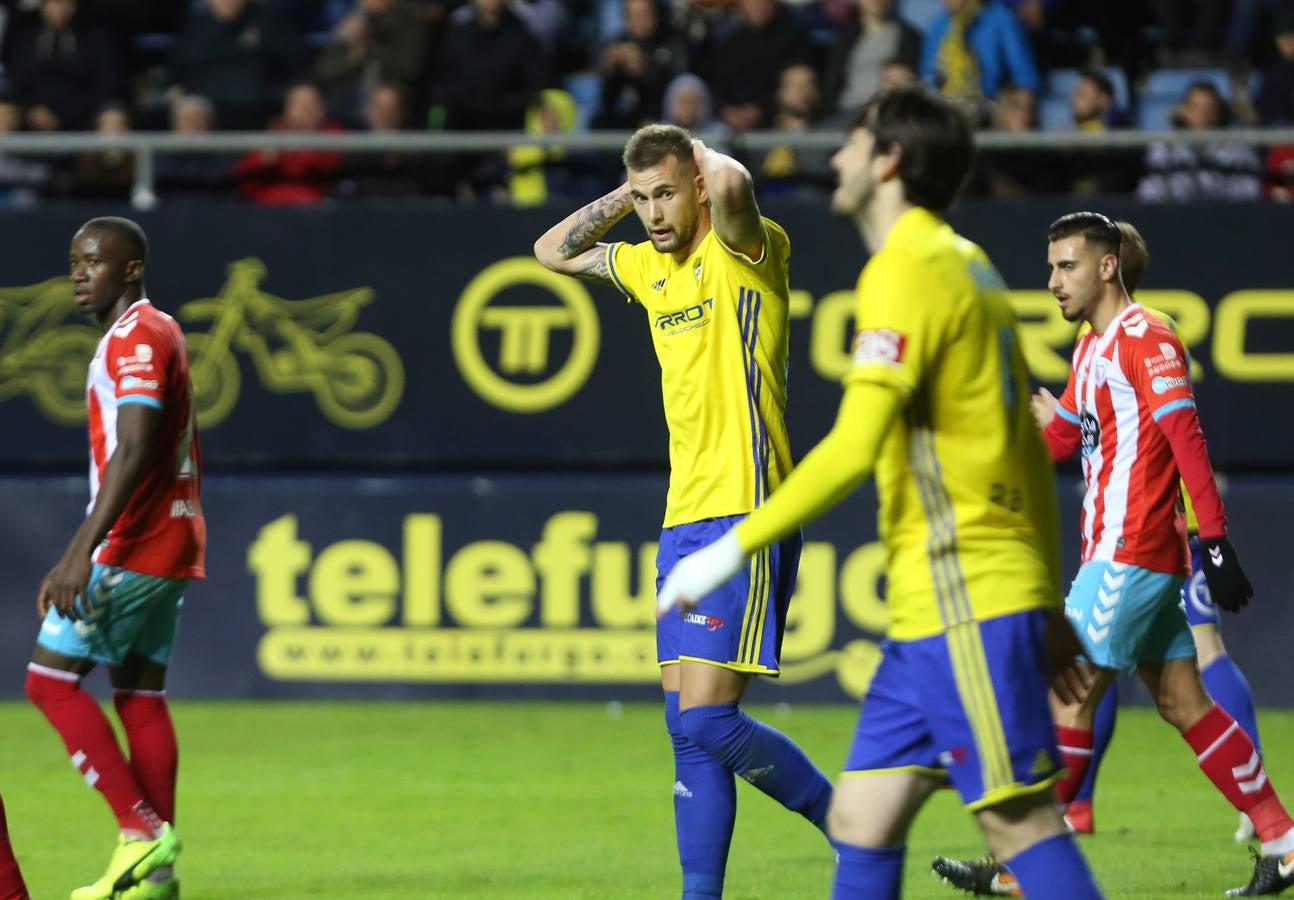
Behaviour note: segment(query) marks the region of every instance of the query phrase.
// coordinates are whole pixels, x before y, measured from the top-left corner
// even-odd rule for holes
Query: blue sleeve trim
[[[1196,407],[1196,403],[1193,399],[1183,398],[1171,402],[1159,408],[1152,414],[1152,418],[1157,422],[1164,416],[1175,411],[1188,408],[1192,409]]]
[[[128,395],[126,396],[117,398],[118,405],[136,404],[149,406],[156,409],[162,409],[163,405],[161,401],[155,398],[143,395]]]
[[[1056,414],[1062,418],[1074,424],[1082,424],[1078,415],[1070,411],[1062,405],[1057,404]]]
[[[615,249],[618,245],[615,243],[608,244],[605,252],[608,269],[615,285],[630,301],[638,302],[636,297],[624,284],[617,272],[614,262]]]

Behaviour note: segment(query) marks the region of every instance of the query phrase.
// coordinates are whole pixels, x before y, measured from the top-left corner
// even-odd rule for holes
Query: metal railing
[[[600,131],[537,135],[509,131],[301,133],[275,132],[214,132],[206,134],[140,133],[107,136],[91,132],[67,132],[55,134],[7,134],[0,138],[0,153],[59,156],[116,150],[131,151],[135,162],[132,201],[137,208],[149,208],[157,201],[154,162],[157,154],[201,154],[275,150],[319,149],[351,153],[409,152],[450,153],[503,151],[524,144],[572,150],[620,152],[632,132],[624,131]],[[976,132],[977,149],[987,154],[1002,151],[1036,150],[1042,152],[1092,152],[1133,149],[1161,142],[1193,146],[1228,143],[1268,146],[1294,143],[1294,128],[1257,129],[1247,128],[1222,130],[1067,132],[1004,132],[987,130]],[[831,150],[841,145],[842,135],[837,129],[805,132],[758,131],[737,135],[700,132],[697,136],[738,152],[764,150],[785,145],[807,150]]]

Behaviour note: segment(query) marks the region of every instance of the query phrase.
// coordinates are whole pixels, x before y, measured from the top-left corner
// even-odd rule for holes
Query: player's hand
[[[701,598],[712,592],[739,572],[745,564],[749,555],[741,548],[734,529],[729,531],[717,541],[679,560],[666,579],[658,597],[657,619],[676,608],[682,611],[695,607]]]
[[[1200,563],[1203,569],[1211,600],[1218,607],[1229,612],[1237,612],[1247,604],[1253,593],[1251,584],[1240,566],[1236,553],[1226,536],[1212,538],[1200,538],[1201,552]]]
[[[1031,409],[1040,429],[1046,429],[1054,418],[1059,404],[1059,400],[1044,387],[1038,390],[1032,397],[1030,403]]]
[[[1092,686],[1092,677],[1084,660],[1085,652],[1070,622],[1062,610],[1052,610],[1048,614],[1045,637],[1049,680],[1052,688],[1058,699],[1066,706],[1082,703]]]
[[[39,615],[44,618],[51,607],[57,610],[61,615],[75,621],[81,617],[75,602],[78,597],[88,598],[88,585],[92,570],[92,564],[88,555],[78,555],[71,557],[66,557],[52,569],[42,582],[39,590],[37,604]]]

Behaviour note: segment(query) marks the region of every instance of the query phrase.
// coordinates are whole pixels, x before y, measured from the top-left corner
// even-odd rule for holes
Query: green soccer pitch
[[[660,710],[649,704],[535,703],[179,703],[173,706],[182,747],[178,829],[186,845],[178,869],[186,900],[329,898],[669,898],[680,893],[672,820],[672,766]],[[1096,807],[1097,834],[1080,842],[1110,898],[1220,897],[1226,888],[1247,883],[1252,867],[1245,850],[1231,842],[1237,817],[1199,771],[1186,744],[1147,709],[1124,710],[1103,772]],[[59,898],[100,875],[116,838],[107,805],[73,771],[55,734],[34,709],[13,701],[0,705],[0,727],[5,749],[0,779],[14,841],[35,899]],[[726,898],[826,898],[833,860],[824,839],[807,823],[741,783],[737,826],[728,872]],[[921,816],[909,848],[905,898],[960,897],[930,875],[933,854],[981,855],[983,844],[951,792],[939,792]],[[750,711],[795,737],[828,773],[838,770],[855,720],[852,707],[752,707]],[[1268,711],[1259,718],[1272,779],[1294,798],[1294,714]]]

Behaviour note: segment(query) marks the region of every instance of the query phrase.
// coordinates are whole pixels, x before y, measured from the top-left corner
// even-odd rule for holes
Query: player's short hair
[[[1150,261],[1150,256],[1146,242],[1134,225],[1126,221],[1119,221],[1116,223],[1121,235],[1121,241],[1119,253],[1121,274],[1124,286],[1129,295],[1134,294]]]
[[[848,131],[866,127],[874,137],[874,153],[884,152],[896,145],[901,148],[898,174],[907,202],[941,213],[952,205],[968,176],[974,157],[972,133],[968,118],[960,109],[941,97],[920,87],[903,87],[877,93],[863,105]]]
[[[1068,214],[1054,221],[1049,227],[1047,237],[1049,242],[1053,242],[1074,236],[1082,235],[1087,242],[1102,248],[1104,252],[1119,255],[1122,239],[1121,231],[1114,221],[1101,213],[1090,211],[1082,211]]]
[[[139,224],[130,219],[116,216],[95,217],[87,222],[78,230],[94,230],[108,232],[114,234],[123,240],[130,254],[130,259],[145,262],[147,258],[148,242],[144,231]]]
[[[628,141],[623,152],[622,159],[626,168],[633,171],[641,171],[655,166],[671,155],[683,163],[693,160],[692,137],[686,129],[671,124],[657,123],[644,126],[636,131]]]

